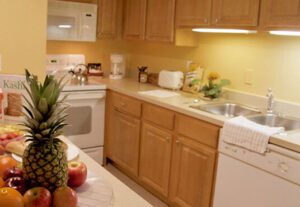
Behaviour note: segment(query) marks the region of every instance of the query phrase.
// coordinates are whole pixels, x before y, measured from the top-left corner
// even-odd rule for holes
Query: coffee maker
[[[109,76],[110,79],[122,79],[125,75],[125,60],[124,55],[120,54],[111,54],[110,58],[111,62],[111,74]]]

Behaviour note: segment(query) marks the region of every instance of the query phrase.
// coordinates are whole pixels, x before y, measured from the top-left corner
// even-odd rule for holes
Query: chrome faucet
[[[267,95],[268,100],[267,105],[267,113],[272,113],[270,114],[274,113],[273,109],[274,105],[274,96],[271,88],[269,88],[266,97]]]

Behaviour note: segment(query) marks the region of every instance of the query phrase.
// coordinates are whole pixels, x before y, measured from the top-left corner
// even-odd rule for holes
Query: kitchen
[[[261,158],[242,158],[240,154],[234,156],[234,151],[244,153],[244,149],[233,146],[223,146],[219,140],[219,131],[226,118],[203,110],[193,109],[191,105],[204,105],[208,103],[193,94],[174,92],[181,94],[167,98],[157,98],[139,93],[143,91],[158,90],[156,86],[138,83],[138,66],[148,66],[148,70],[152,73],[170,69],[186,72],[188,60],[200,64],[205,70],[205,76],[214,70],[232,83],[224,91],[228,99],[265,112],[268,106],[267,89],[271,87],[275,98],[273,110],[277,113],[299,118],[298,69],[299,37],[270,35],[268,31],[277,30],[297,31],[299,27],[298,14],[298,1],[255,0],[243,2],[239,1],[206,1],[193,1],[169,0],[164,2],[156,1],[82,1],[98,5],[97,38],[95,42],[66,41],[47,40],[47,3],[43,2],[35,3],[31,0],[27,0],[21,3],[3,1],[0,5],[0,23],[4,29],[0,33],[1,74],[24,74],[23,68],[28,68],[41,78],[45,75],[45,64],[46,54],[84,54],[86,63],[100,63],[105,75],[108,76],[111,70],[110,55],[117,53],[125,55],[127,78],[120,80],[101,79],[96,77],[88,77],[91,85],[106,84],[106,106],[104,152],[107,161],[170,206],[248,206],[244,203],[255,187],[263,192],[272,189],[274,204],[266,194],[258,199],[259,203],[249,203],[249,206],[285,206],[299,206],[298,200],[293,200],[293,193],[299,194],[299,178],[297,174],[299,167],[299,135],[296,130],[270,137],[271,152],[288,148],[288,156],[281,157],[275,152],[275,164],[270,166],[264,160],[250,163]],[[266,186],[252,186],[253,182],[242,179],[238,182],[232,183],[228,174],[239,175],[243,163],[248,163],[243,172],[247,177],[253,165],[261,169],[258,174],[266,171],[270,180]],[[245,29],[249,34],[195,33],[190,30],[197,28]],[[219,153],[240,159],[238,170],[226,170],[230,164],[235,164],[221,159]],[[222,185],[232,185],[232,195],[225,193]],[[245,181],[251,192],[234,185]],[[228,166],[224,168],[224,174],[218,174],[219,165],[227,162]],[[281,188],[290,193],[283,199],[280,193],[275,190]],[[240,197],[236,204],[229,200],[230,196]],[[7,18],[13,10],[16,17]],[[263,174],[259,179],[266,180]],[[297,32],[289,34],[296,36]],[[287,153],[280,151],[280,155]],[[252,152],[245,155],[252,156]],[[115,137],[122,139],[109,139]],[[283,176],[279,171],[285,172]]]

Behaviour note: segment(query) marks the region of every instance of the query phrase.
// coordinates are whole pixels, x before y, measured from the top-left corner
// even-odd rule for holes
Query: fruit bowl
[[[0,146],[1,144],[4,148],[9,142],[14,141],[18,141],[24,139],[23,133],[20,128],[16,127],[18,126],[10,125],[6,125],[2,124],[4,125],[0,125]]]

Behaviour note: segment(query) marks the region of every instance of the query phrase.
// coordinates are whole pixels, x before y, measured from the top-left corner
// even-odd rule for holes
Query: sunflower
[[[216,72],[210,72],[207,78],[209,78],[207,79],[211,81],[216,80],[220,78],[220,75]]]

